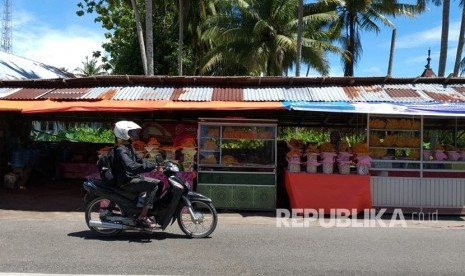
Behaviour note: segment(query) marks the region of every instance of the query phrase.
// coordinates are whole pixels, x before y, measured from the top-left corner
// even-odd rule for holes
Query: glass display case
[[[419,173],[422,153],[421,147],[422,135],[422,121],[420,117],[388,116],[390,117],[369,115],[368,133],[367,137],[370,154],[372,158],[372,171],[383,171],[386,169],[393,169],[397,171],[410,171]]]
[[[216,208],[247,209],[274,209],[276,194],[276,150],[277,146],[276,139],[276,120],[227,119],[201,118],[199,122],[198,137],[198,171],[197,190],[213,199]]]

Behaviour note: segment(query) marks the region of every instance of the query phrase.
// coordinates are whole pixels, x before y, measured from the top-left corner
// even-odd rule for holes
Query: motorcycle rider
[[[138,139],[141,128],[139,125],[131,121],[119,121],[115,124],[114,131],[115,139],[118,145],[115,151],[114,168],[112,168],[115,175],[118,187],[127,191],[140,193],[138,207],[143,207],[138,220],[142,227],[148,228],[152,228],[156,226],[155,222],[151,218],[147,217],[149,209],[153,208],[156,192],[161,181],[153,178],[143,176],[142,173],[153,171],[156,167],[156,164],[150,162],[146,159],[139,158],[136,154],[131,141]]]

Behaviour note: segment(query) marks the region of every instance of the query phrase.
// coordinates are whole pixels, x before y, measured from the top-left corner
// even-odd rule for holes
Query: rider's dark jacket
[[[131,145],[120,145],[116,147],[113,168],[114,175],[116,176],[117,186],[120,186],[126,184],[134,178],[143,178],[142,173],[147,172],[153,171],[156,167],[154,163],[149,162],[147,159],[143,159],[137,156],[134,149]]]

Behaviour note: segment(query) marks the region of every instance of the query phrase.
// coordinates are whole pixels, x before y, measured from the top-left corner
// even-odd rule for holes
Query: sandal
[[[147,217],[143,217],[145,218],[138,218],[138,220],[137,220],[140,225],[144,228],[155,228],[156,226],[155,222],[149,218]]]

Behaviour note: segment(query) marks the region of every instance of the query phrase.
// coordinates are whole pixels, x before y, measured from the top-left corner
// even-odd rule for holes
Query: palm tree
[[[200,73],[200,61],[210,48],[210,42],[202,40],[204,30],[202,27],[204,22],[211,16],[216,16],[218,7],[224,2],[226,3],[230,0],[178,0],[176,8],[178,12],[178,23],[179,27],[178,42],[178,74],[182,75],[185,70],[183,62],[186,57],[184,53],[184,46],[189,52],[189,56],[187,60],[190,66],[190,74],[196,75]]]
[[[339,1],[330,1],[330,6],[334,5],[338,15],[338,20],[331,26],[340,32],[340,42],[347,51],[348,57],[343,59],[345,76],[354,76],[354,66],[360,58],[362,53],[361,36],[361,31],[372,31],[379,33],[381,28],[376,24],[379,22],[389,27],[393,28],[394,24],[389,20],[387,16],[395,17],[399,15],[412,16],[424,10],[424,6],[409,4],[404,4],[394,0],[361,0]]]
[[[443,2],[442,23],[441,42],[440,51],[439,66],[438,73],[438,77],[444,77],[447,57],[448,43],[449,26],[450,4],[450,0],[444,0]]]
[[[299,0],[298,3],[298,23],[297,44],[297,48],[296,67],[295,74],[297,77],[300,76],[300,70],[302,54],[301,55],[302,49],[302,43],[303,23],[303,12],[304,0]]]
[[[138,6],[136,2],[136,0],[131,0],[131,2],[134,12],[136,26],[139,43],[141,58],[144,71],[144,74],[147,75],[148,71],[147,64],[147,60],[143,33],[140,16]]]
[[[178,15],[179,21],[179,31],[178,50],[178,75],[181,76],[183,75],[182,64],[183,46],[184,36],[183,38],[184,30],[184,26],[183,22],[184,16],[184,6],[183,4],[184,0],[179,0],[179,17]]]
[[[458,76],[461,65],[462,53],[464,45],[465,25],[465,4],[463,0],[459,3],[462,8],[462,12],[461,25],[459,35],[458,43],[455,62],[454,67],[453,76],[456,77]]]
[[[223,13],[208,19],[205,25],[207,29],[202,39],[212,42],[213,48],[205,57],[202,73],[217,75],[250,75],[281,76],[296,62],[297,48],[296,38],[298,30],[296,14],[299,0],[264,0],[258,1],[236,0],[230,2],[231,6]],[[325,59],[326,51],[338,52],[338,48],[325,40],[325,31],[314,28],[315,36],[302,38],[302,58],[323,75],[329,72],[329,64],[319,62]],[[334,18],[334,14],[327,13],[316,15],[309,15],[302,18],[307,28],[312,28],[317,25],[310,23],[319,21],[328,21]],[[317,56],[318,62],[313,62]]]
[[[153,15],[153,5],[152,0],[146,0],[145,3],[146,26],[146,52],[147,68],[146,75],[150,75],[148,76],[154,75],[154,65],[153,54],[154,56],[153,49]]]
[[[76,68],[74,71],[79,75],[84,76],[88,76],[103,75],[107,73],[104,70],[102,65],[98,65],[97,62],[98,62],[97,58],[93,57],[90,61],[88,56],[86,56],[86,60],[82,62],[82,68]]]

